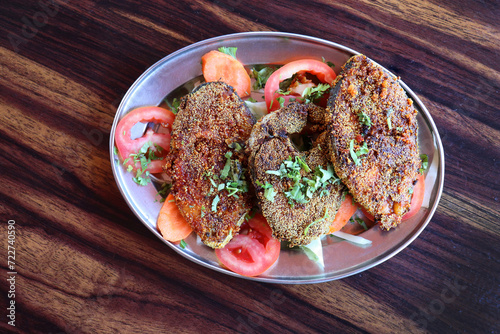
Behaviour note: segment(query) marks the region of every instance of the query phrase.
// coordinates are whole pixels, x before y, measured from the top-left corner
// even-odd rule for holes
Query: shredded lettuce
[[[302,250],[303,250],[310,260],[315,262],[319,265],[323,267],[324,267],[324,263],[323,250],[322,243],[320,238],[316,238],[307,245],[303,245],[298,247]]]

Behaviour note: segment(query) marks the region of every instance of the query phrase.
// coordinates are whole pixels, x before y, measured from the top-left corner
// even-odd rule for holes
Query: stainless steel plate
[[[127,92],[118,109],[113,123],[110,142],[111,163],[114,176],[120,190],[128,205],[139,219],[159,238],[178,253],[194,262],[220,272],[239,277],[244,277],[220,267],[213,250],[197,242],[193,233],[186,241],[188,245],[185,249],[164,240],[156,229],[156,220],[161,207],[156,190],[153,185],[139,186],[133,182],[132,175],[123,168],[114,154],[114,134],[117,123],[124,115],[136,107],[160,104],[163,98],[173,92],[181,90],[202,75],[200,62],[202,55],[209,51],[224,46],[238,47],[237,57],[245,64],[282,64],[296,59],[307,58],[325,59],[336,64],[336,72],[340,71],[341,65],[358,52],[338,44],[316,38],[293,34],[270,32],[250,32],[223,36],[202,41],[184,48],[167,56],[155,64],[139,77]],[[322,240],[324,266],[310,260],[304,252],[293,250],[282,250],[280,257],[276,264],[262,275],[248,279],[272,283],[315,283],[338,279],[364,271],[392,257],[411,243],[423,230],[429,222],[435,211],[442,192],[444,176],[444,155],[441,141],[431,116],[421,101],[402,81],[401,83],[408,95],[413,99],[418,110],[419,142],[421,153],[428,154],[430,167],[426,176],[426,193],[422,209],[413,217],[396,228],[387,232],[375,227],[363,233],[362,237],[373,241],[370,247],[360,247],[350,242],[337,240],[329,237]]]

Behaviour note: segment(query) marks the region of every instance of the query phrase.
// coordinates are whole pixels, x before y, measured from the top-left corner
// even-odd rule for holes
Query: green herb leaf
[[[360,149],[356,152],[356,154],[358,157],[362,155],[365,155],[369,153],[369,148],[368,150],[367,143],[365,142],[363,142],[363,144]]]
[[[354,148],[354,140],[353,138],[350,142],[350,155],[353,160],[355,164],[355,165],[359,166],[361,164],[361,160],[358,158],[362,155],[365,155],[369,153],[369,150],[367,146],[367,144],[365,141],[358,151],[355,151]]]
[[[307,165],[305,161],[304,161],[298,156],[296,156],[295,159],[295,161],[299,164],[301,168],[305,170],[306,174],[307,173],[311,172],[311,170],[308,165]]]
[[[258,67],[254,67],[251,71],[252,76],[255,78],[255,82],[253,86],[254,90],[258,90],[264,88],[266,83],[268,79],[275,70],[273,68],[269,67],[263,67],[259,69]]]
[[[359,122],[364,125],[365,125],[369,128],[371,128],[372,124],[370,117],[362,111],[363,112],[358,113]]]
[[[308,202],[313,197],[314,193],[328,184],[332,184],[340,181],[334,173],[333,168],[330,163],[325,170],[320,167],[322,166],[317,166],[314,172],[314,177],[310,178],[301,175],[301,171],[303,170],[307,173],[311,172],[310,168],[298,155],[293,160],[291,156],[283,162],[278,170],[267,170],[266,173],[278,176],[281,179],[287,178],[293,181],[293,186],[288,191],[284,191],[285,196],[288,198],[290,206],[295,204],[293,203],[299,203],[303,204]],[[327,189],[321,189],[320,196],[329,195],[329,190]]]
[[[280,97],[277,98],[277,100],[281,108],[285,107],[284,106],[285,99],[284,98],[280,96]]]
[[[225,154],[226,159],[227,159],[224,167],[222,171],[221,172],[220,177],[222,180],[226,179],[229,174],[231,167],[231,161],[232,151],[231,153],[230,151]]]
[[[236,59],[236,57],[237,47],[222,47],[218,48],[218,51],[226,54],[231,56]]]
[[[421,169],[420,167],[419,171],[422,175],[427,170],[428,166],[428,156],[426,154],[422,154],[420,155],[421,161]]]
[[[326,92],[330,89],[330,85],[328,84],[320,83],[318,86],[314,87],[308,87],[303,91],[302,96],[304,103],[310,103],[315,101],[321,99]]]
[[[183,249],[185,249],[187,245],[187,244],[184,240],[183,238],[180,242],[180,247]]]
[[[211,207],[212,212],[217,212],[217,206],[220,200],[220,199],[219,195],[215,195],[217,196],[213,199]]]
[[[274,202],[275,198],[275,197],[277,193],[274,189],[272,185],[268,183],[266,183],[266,184],[264,187],[264,197],[271,202]]]
[[[350,142],[350,147],[349,149],[350,155],[354,162],[356,166],[360,165],[361,163],[360,159],[358,159],[358,157],[354,149],[354,140],[353,138]]]

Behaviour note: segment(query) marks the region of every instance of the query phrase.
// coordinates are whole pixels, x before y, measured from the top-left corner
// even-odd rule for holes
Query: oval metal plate
[[[223,268],[219,265],[213,250],[199,243],[193,233],[186,241],[188,245],[185,249],[163,239],[156,228],[156,220],[161,207],[154,185],[140,186],[133,182],[132,175],[125,170],[114,153],[114,135],[117,123],[125,114],[137,107],[149,105],[159,105],[165,96],[202,75],[200,61],[203,54],[223,46],[238,47],[237,58],[245,64],[283,64],[290,61],[303,58],[325,59],[336,64],[335,68],[338,73],[342,64],[358,52],[344,46],[321,39],[295,34],[272,32],[250,32],[221,36],[196,43],[175,52],[160,60],[139,77],[127,92],[118,108],[111,131],[110,141],[111,163],[114,176],[122,195],[133,212],[148,229],[175,251],[186,258],[198,264],[229,275],[268,283],[315,283],[338,279],[364,271],[387,260],[405,248],[422,232],[433,216],[442,193],[444,177],[444,155],[441,141],[437,129],[429,112],[420,100],[404,82],[399,82],[413,100],[418,112],[420,152],[429,156],[429,167],[426,177],[426,192],[422,209],[413,217],[396,228],[387,232],[375,227],[362,233],[362,237],[372,241],[371,246],[363,248],[349,242],[325,238],[322,242],[324,266],[319,265],[309,259],[304,252],[292,250],[282,250],[280,257],[275,265],[259,277],[244,277]]]

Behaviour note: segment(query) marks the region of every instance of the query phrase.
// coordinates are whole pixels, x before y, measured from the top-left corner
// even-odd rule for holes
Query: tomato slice
[[[415,215],[420,209],[422,205],[425,192],[425,179],[423,174],[419,174],[419,176],[413,190],[413,192],[410,204],[410,209],[402,218],[403,221],[409,219]],[[367,212],[366,208],[362,208],[362,211],[367,218],[373,221],[374,220],[374,216]]]
[[[280,242],[272,236],[272,231],[264,217],[260,214],[255,214],[255,216],[243,224],[240,231],[224,248],[215,250],[216,256],[223,265],[229,269],[241,275],[248,276],[256,276],[261,274],[273,265],[279,257],[280,251]]]
[[[357,210],[358,206],[353,200],[351,195],[346,195],[346,196],[340,207],[337,212],[334,220],[330,227],[329,233],[333,233],[342,229],[347,223]]]
[[[279,96],[285,98],[285,105],[288,103],[289,99],[295,95],[287,95],[285,96],[278,93],[280,83],[286,79],[290,78],[297,73],[301,74],[305,73],[309,73],[316,76],[322,83],[332,84],[336,77],[336,75],[332,68],[325,63],[317,60],[309,59],[301,59],[303,60],[298,60],[288,63],[274,72],[268,79],[265,86],[265,98],[267,107],[270,112],[280,108],[280,104],[278,100]]]
[[[219,80],[226,83],[234,88],[238,95],[242,98],[250,95],[251,89],[251,79],[249,75],[241,62],[229,55],[215,50],[212,50],[202,56],[202,72],[206,82],[219,81]]]
[[[148,171],[151,173],[157,173],[162,172],[162,168],[165,163],[165,157],[169,150],[170,146],[170,134],[160,133],[156,133],[150,129],[141,137],[136,139],[131,139],[131,130],[134,125],[139,122],[147,123],[152,122],[159,123],[163,126],[170,129],[176,116],[169,110],[158,107],[141,107],[133,110],[123,117],[117,125],[115,135],[115,143],[122,161],[126,161],[124,165],[131,166],[135,170],[141,168],[140,163],[134,163],[133,159],[128,159],[131,154],[137,154],[144,145],[149,142],[153,144],[152,149],[160,159],[152,160],[143,172]],[[162,152],[157,152],[156,146],[162,147]]]
[[[419,179],[418,177],[417,182],[414,187],[411,201],[410,205],[410,209],[404,216],[403,214],[402,220],[406,220],[414,216],[420,209],[422,205],[425,191],[425,182],[424,175],[420,174],[419,175]]]

